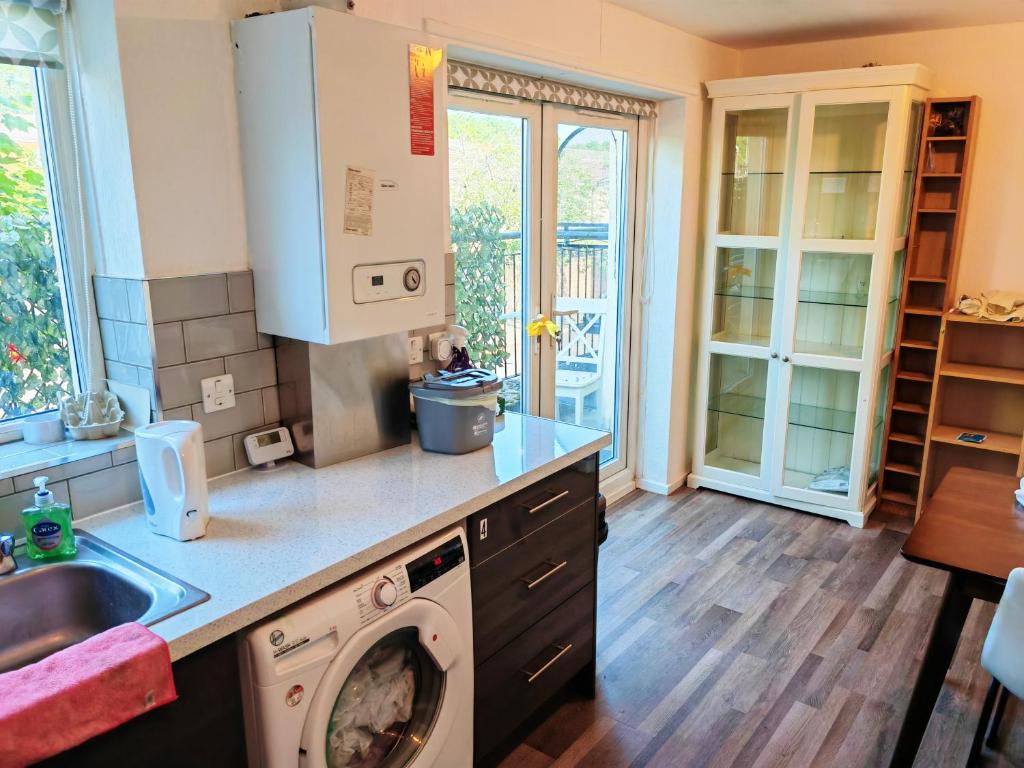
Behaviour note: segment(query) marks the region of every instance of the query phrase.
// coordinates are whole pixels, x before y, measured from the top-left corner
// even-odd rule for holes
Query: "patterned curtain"
[[[65,11],[67,0],[0,0],[0,62],[11,64],[33,66],[60,67],[60,36],[57,16]]]
[[[617,113],[649,117],[656,117],[656,104],[651,101],[625,95],[606,92],[526,75],[497,70],[457,61],[448,60],[448,87],[507,95],[533,100],[558,103]]]

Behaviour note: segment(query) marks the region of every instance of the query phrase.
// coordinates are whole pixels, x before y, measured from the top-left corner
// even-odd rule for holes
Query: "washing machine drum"
[[[389,768],[432,764],[451,728],[456,707],[448,690],[448,673],[457,662],[461,644],[455,623],[448,613],[435,604],[425,600],[415,600],[359,631],[331,662],[312,700],[302,736],[302,764],[311,768]]]

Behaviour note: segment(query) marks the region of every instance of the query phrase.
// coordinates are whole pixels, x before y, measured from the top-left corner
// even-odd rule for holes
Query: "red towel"
[[[0,768],[25,766],[64,751],[152,709],[177,699],[168,648],[165,641],[138,623],[127,623],[101,633],[28,666],[0,675]]]

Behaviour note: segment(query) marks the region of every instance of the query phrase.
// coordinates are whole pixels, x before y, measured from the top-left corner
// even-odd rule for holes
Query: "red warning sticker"
[[[411,154],[432,157],[435,153],[434,72],[442,61],[443,50],[415,44],[409,44],[409,86]]]

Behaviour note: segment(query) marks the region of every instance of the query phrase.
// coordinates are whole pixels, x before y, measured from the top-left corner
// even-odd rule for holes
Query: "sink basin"
[[[0,672],[16,669],[120,624],[135,621],[148,626],[209,599],[208,594],[144,563],[85,532],[75,529],[78,553],[73,557],[49,561],[30,560],[21,544],[16,550],[17,570],[0,578]]]

